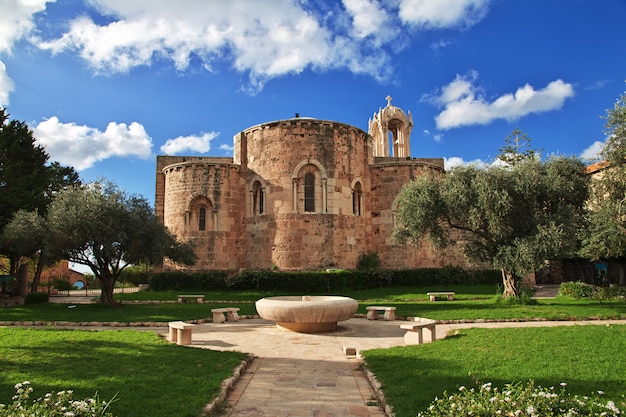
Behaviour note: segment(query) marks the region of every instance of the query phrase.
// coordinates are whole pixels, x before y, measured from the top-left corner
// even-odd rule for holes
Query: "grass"
[[[0,311],[0,321],[49,321],[90,322],[163,322],[179,320],[190,320],[212,318],[211,309],[228,306],[236,306],[240,308],[239,313],[243,315],[257,314],[253,303],[230,303],[208,303],[198,304],[194,303],[152,304],[123,304],[115,307],[98,304],[78,304],[73,308],[68,308],[67,304],[46,303],[40,304],[31,304],[12,307],[3,307]]]
[[[435,398],[457,390],[461,386],[474,387],[473,378],[502,387],[507,383],[534,380],[538,385],[559,387],[560,382],[566,382],[568,392],[587,396],[600,390],[605,392],[605,398],[613,400],[622,407],[626,390],[626,326],[622,325],[542,328],[475,329],[463,330],[456,335],[435,343],[416,346],[404,346],[363,352],[368,365],[381,383],[387,400],[394,408],[396,417],[408,417],[424,410]]]
[[[152,332],[140,332],[127,330],[93,331],[5,328],[0,328],[0,403],[9,402],[14,392],[14,383],[28,380],[35,389],[33,398],[43,396],[46,392],[74,389],[76,399],[92,396],[97,391],[103,401],[118,396],[111,409],[117,417],[145,416],[162,417],[199,415],[203,407],[217,396],[222,381],[232,375],[232,371],[247,356],[237,352],[221,352],[202,349],[191,349],[168,343]]]
[[[75,389],[76,398],[94,395],[96,390],[105,401],[120,392],[113,410],[118,417],[152,415],[197,416],[201,407],[215,397],[216,389],[243,357],[239,354],[187,348],[168,344],[152,332],[120,331],[85,331],[0,328],[0,402],[10,400],[15,383],[29,379],[39,396],[50,390]],[[365,353],[368,364],[383,384],[385,395],[395,408],[397,417],[413,416],[446,390],[453,391],[460,385],[471,385],[470,372],[483,381],[502,386],[507,383],[535,379],[538,384],[551,386],[567,381],[568,391],[584,394],[600,389],[616,400],[626,391],[626,326],[607,327],[593,326],[579,327],[466,330],[451,338],[432,344],[369,351]],[[565,297],[541,300],[534,305],[509,305],[499,302],[493,286],[458,286],[436,287],[385,288],[372,290],[346,291],[341,294],[359,300],[359,312],[364,314],[366,305],[380,304],[397,306],[397,316],[416,316],[442,320],[490,320],[618,318],[626,318],[626,301],[576,300]],[[209,318],[211,307],[238,306],[242,315],[256,314],[253,300],[274,295],[292,295],[283,292],[229,291],[205,292],[205,303],[172,303],[124,304],[114,307],[95,304],[74,306],[50,303],[0,308],[0,321],[137,322],[160,322]],[[117,300],[173,301],[180,292],[142,292],[115,295]],[[427,302],[427,291],[451,290],[456,292],[455,301]],[[176,401],[166,401],[174,395]]]

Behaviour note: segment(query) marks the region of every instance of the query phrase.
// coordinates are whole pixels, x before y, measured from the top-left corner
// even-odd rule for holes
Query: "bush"
[[[24,303],[27,304],[32,304],[45,303],[49,301],[49,296],[47,293],[39,292],[33,292],[35,293],[30,293],[25,296]]]
[[[97,395],[93,398],[87,398],[83,400],[73,400],[73,391],[65,391],[48,393],[45,396],[31,401],[29,397],[33,390],[28,381],[14,385],[17,393],[12,397],[13,403],[6,405],[0,403],[0,417],[13,417],[17,416],[30,417],[42,416],[51,417],[71,416],[82,417],[114,417],[107,409],[113,401],[106,402],[100,401]]]
[[[188,273],[177,271],[170,271],[152,275],[149,280],[149,284],[150,290],[157,291],[208,291],[226,288],[226,283],[227,273],[224,271],[209,271]]]
[[[68,279],[65,279],[57,278],[53,280],[53,287],[60,291],[68,291],[72,289],[72,285],[70,283]]]
[[[590,298],[593,293],[593,287],[589,284],[584,283],[580,281],[574,282],[564,282],[560,284],[559,289],[559,295],[568,296],[578,299],[581,298]]]
[[[377,252],[369,252],[366,254],[360,254],[357,265],[357,270],[371,270],[379,268],[380,262]]]
[[[488,383],[483,384],[475,388],[468,389],[462,386],[457,393],[449,395],[445,392],[441,400],[436,398],[426,411],[416,414],[422,417],[439,417],[475,415],[480,416],[529,416],[533,417],[546,416],[572,416],[577,415],[617,417],[622,413],[613,401],[602,402],[597,395],[591,397],[574,395],[566,392],[565,388],[566,384],[562,383],[560,392],[555,392],[554,387],[548,388],[534,385],[534,381],[530,381],[526,384],[519,383],[506,385],[502,391]]]

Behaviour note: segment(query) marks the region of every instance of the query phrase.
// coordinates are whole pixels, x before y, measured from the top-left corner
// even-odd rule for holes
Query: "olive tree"
[[[444,175],[425,175],[417,178],[404,187],[398,197],[398,225],[393,235],[402,242],[428,240],[437,248],[443,249],[457,239],[470,263],[488,264],[502,272],[505,297],[520,296],[522,278],[542,266],[547,259],[555,259],[575,253],[577,249],[577,229],[582,223],[585,202],[588,196],[587,181],[583,163],[576,159],[563,157],[553,157],[543,162],[530,158],[508,167],[494,166],[483,168],[472,166],[457,167]]]
[[[107,304],[114,304],[113,292],[115,284],[124,268],[131,264],[159,264],[165,257],[184,264],[193,264],[196,259],[193,249],[189,244],[181,243],[159,222],[149,204],[142,196],[129,195],[109,181],[98,181],[86,185],[73,187],[58,194],[49,208],[47,219],[49,231],[47,247],[69,261],[88,266],[102,285],[101,302]]]
[[[584,257],[593,260],[620,258],[626,256],[626,91],[616,102],[613,108],[607,111],[605,128],[606,140],[601,155],[604,169],[592,180],[589,216],[588,215],[589,225],[583,232],[583,240],[584,244],[581,252]]]

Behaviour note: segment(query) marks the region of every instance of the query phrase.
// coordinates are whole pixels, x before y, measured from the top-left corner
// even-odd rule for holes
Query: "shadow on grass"
[[[152,332],[140,332],[124,330],[104,331],[90,331],[23,329],[0,329],[0,337],[4,341],[0,347],[0,366],[3,371],[0,377],[0,402],[7,402],[14,393],[13,387],[15,383],[28,380],[35,389],[34,397],[41,396],[50,391],[73,389],[77,399],[91,396],[98,392],[102,400],[112,399],[116,394],[118,399],[113,406],[114,415],[122,417],[143,415],[158,416],[197,416],[203,406],[217,395],[222,381],[231,375],[234,368],[245,358],[245,354],[185,348],[167,343]]]

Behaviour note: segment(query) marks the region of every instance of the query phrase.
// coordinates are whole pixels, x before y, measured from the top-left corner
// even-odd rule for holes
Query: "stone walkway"
[[[192,347],[209,349],[239,351],[254,354],[255,358],[236,383],[226,399],[226,412],[222,415],[230,417],[251,416],[282,417],[346,417],[350,416],[367,417],[381,417],[386,415],[376,400],[375,394],[355,355],[347,355],[343,352],[347,352],[404,345],[404,331],[399,327],[404,321],[369,321],[363,318],[354,318],[340,323],[337,331],[324,334],[304,334],[277,330],[273,323],[260,319],[249,319],[218,324],[208,323],[194,327]],[[622,321],[552,322],[468,323],[437,326],[437,339],[443,338],[456,329],[475,327],[501,328],[506,327],[530,327],[598,324],[626,324]],[[423,332],[428,343],[429,332]]]

